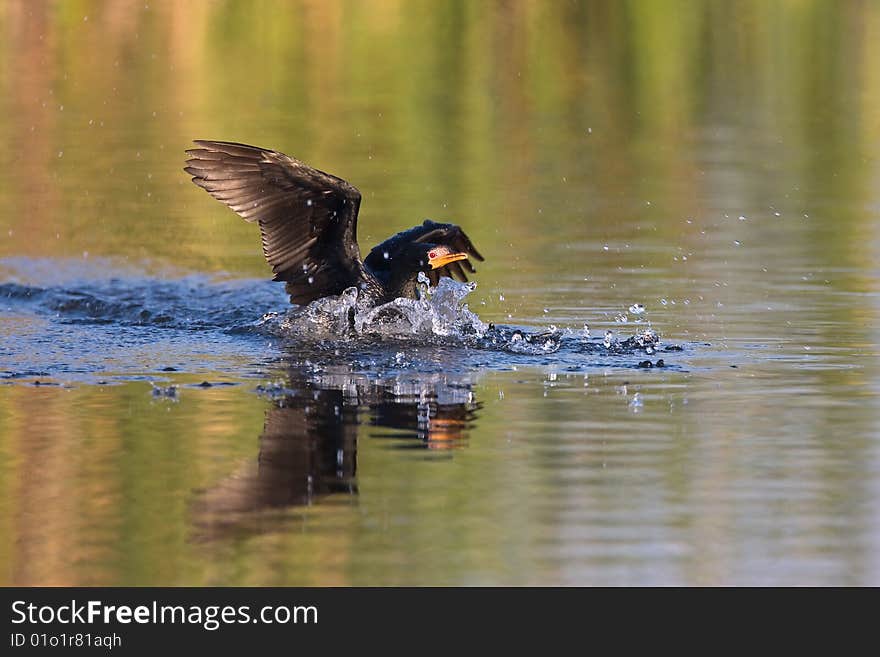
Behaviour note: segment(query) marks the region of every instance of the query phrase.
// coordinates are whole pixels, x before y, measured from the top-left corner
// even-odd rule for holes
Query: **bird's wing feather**
[[[356,239],[356,225],[361,196],[356,188],[340,178],[312,168],[300,161],[276,151],[230,142],[195,140],[197,147],[189,150],[186,171],[191,175],[194,183],[225,204],[246,220],[260,225],[264,256],[275,272],[274,280],[286,281],[292,302],[301,304],[328,295],[341,293],[344,289],[360,282],[364,272]]]

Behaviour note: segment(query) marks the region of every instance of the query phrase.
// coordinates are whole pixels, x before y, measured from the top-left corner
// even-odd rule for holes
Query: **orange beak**
[[[454,253],[442,255],[429,261],[432,269],[438,269],[456,261],[467,259],[468,255],[465,253]]]

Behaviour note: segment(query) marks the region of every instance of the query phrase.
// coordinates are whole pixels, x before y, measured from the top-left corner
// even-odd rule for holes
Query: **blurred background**
[[[510,272],[510,259],[533,270],[558,259],[557,243],[632,240],[642,231],[666,231],[670,244],[686,250],[700,241],[700,223],[684,224],[685,217],[723,210],[805,212],[831,196],[848,200],[798,248],[817,250],[854,267],[870,268],[876,194],[880,104],[880,8],[869,2],[782,1],[486,2],[118,2],[6,2],[0,12],[2,105],[2,253],[48,256],[119,255],[190,267],[265,275],[252,228],[195,193],[180,170],[183,152],[193,137],[236,140],[279,149],[352,181],[364,194],[359,236],[367,246],[425,216],[460,221],[493,256],[488,264],[490,279]]]
[[[280,150],[351,181],[364,195],[358,229],[362,249],[425,218],[461,223],[485,257],[471,305],[485,322],[621,329],[614,316],[640,302],[665,340],[687,345],[682,369],[632,380],[633,372],[604,367],[563,376],[565,365],[535,362],[466,377],[482,407],[448,470],[368,441],[378,402],[360,402],[359,494],[304,514],[297,505],[272,531],[240,530],[208,542],[193,537],[194,491],[211,489],[255,455],[269,405],[242,386],[191,392],[177,404],[156,406],[145,383],[49,389],[10,385],[0,388],[0,584],[801,583],[879,583],[880,559],[877,339],[880,233],[880,4],[866,1],[762,0],[244,2],[98,1],[35,2],[8,0],[0,12],[0,280],[44,286],[73,262],[107,272],[134,270],[160,280],[201,273],[224,281],[268,277],[256,231],[192,185],[181,167],[192,138],[240,141]],[[12,343],[21,329],[0,304],[5,363],[28,347]]]

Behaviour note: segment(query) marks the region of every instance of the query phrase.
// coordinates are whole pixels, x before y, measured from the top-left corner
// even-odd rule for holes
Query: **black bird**
[[[415,298],[419,272],[424,272],[434,285],[442,275],[467,281],[467,274],[476,272],[467,258],[483,259],[466,234],[458,226],[425,220],[423,224],[397,234],[379,244],[362,261],[356,237],[356,227],[361,195],[355,187],[340,178],[312,168],[300,161],[279,152],[239,143],[195,140],[197,147],[186,151],[189,157],[185,171],[192,175],[194,183],[228,206],[247,221],[260,224],[264,256],[275,272],[274,281],[284,281],[292,304],[305,304],[322,297],[339,294],[351,286],[359,289],[359,304],[366,306],[380,305],[399,297]]]

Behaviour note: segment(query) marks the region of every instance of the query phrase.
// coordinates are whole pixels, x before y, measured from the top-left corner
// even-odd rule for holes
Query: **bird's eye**
[[[432,259],[436,258],[437,257],[437,253],[435,251],[431,251],[429,254],[429,258]]]

